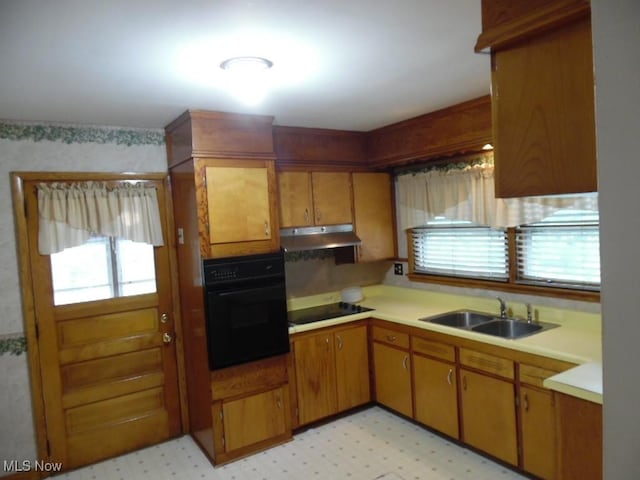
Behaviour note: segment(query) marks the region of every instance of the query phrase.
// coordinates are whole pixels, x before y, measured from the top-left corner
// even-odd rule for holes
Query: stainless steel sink
[[[553,328],[559,325],[542,322],[528,322],[514,318],[501,318],[493,314],[486,313],[468,310],[459,310],[419,319],[422,321],[457,328],[469,330],[475,332],[508,339],[515,339],[527,336]]]
[[[496,319],[495,315],[479,312],[467,310],[459,310],[421,319],[419,320],[452,327],[463,328],[470,328]]]
[[[485,324],[476,326],[471,329],[472,331],[510,339],[520,338],[543,330],[547,324],[533,323],[527,323],[524,321],[513,319],[497,319]]]

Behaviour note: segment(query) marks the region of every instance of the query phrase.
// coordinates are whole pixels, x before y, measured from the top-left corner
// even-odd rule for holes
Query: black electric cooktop
[[[351,303],[343,302],[328,304],[291,311],[288,312],[288,320],[290,325],[300,325],[354,314],[369,311],[373,309]]]

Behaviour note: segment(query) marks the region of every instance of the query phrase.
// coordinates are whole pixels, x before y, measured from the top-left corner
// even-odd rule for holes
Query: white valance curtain
[[[43,183],[38,185],[39,235],[39,252],[44,255],[55,253],[65,249],[83,244],[93,236],[112,236],[137,242],[143,242],[155,246],[164,245],[156,188],[140,182],[135,184],[124,184],[114,187],[107,187],[104,182],[79,182],[77,183]]]
[[[494,192],[494,171],[492,154],[484,154],[481,160],[461,167],[457,163],[447,167],[401,174],[396,177],[397,212],[400,231],[419,226],[423,226],[437,217],[443,217],[454,220],[464,220],[497,228],[509,227],[537,222],[562,209],[590,210],[597,212],[597,194],[587,194],[560,196],[530,197],[507,199],[496,199]]]

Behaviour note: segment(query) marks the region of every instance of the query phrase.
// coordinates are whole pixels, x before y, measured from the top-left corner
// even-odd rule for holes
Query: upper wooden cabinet
[[[280,172],[278,176],[280,203],[280,212],[281,224],[282,228],[319,225],[349,224],[353,222],[352,207],[352,196],[351,175],[347,172]]]
[[[594,84],[590,20],[588,2],[576,0],[521,2],[527,6],[515,9],[512,2],[483,0],[483,30],[475,50],[491,47],[492,73],[492,107],[495,167],[496,176],[495,187],[497,197],[511,197],[597,191],[594,102]]]
[[[188,111],[166,127],[167,150],[173,191],[175,224],[178,231],[178,248],[189,259],[245,255],[271,252],[279,249],[279,220],[277,208],[277,190],[271,126],[272,117],[197,111]],[[199,245],[199,253],[187,251],[195,247]]]
[[[358,173],[352,173],[355,226],[355,231],[362,241],[362,245],[358,247],[358,261],[368,261],[392,258],[395,254],[394,230],[391,192],[392,194],[390,174],[384,173]]]
[[[201,187],[199,205],[206,206],[206,212],[199,218],[206,218],[209,249],[208,256],[213,257],[277,251],[279,244],[279,229],[275,201],[275,170],[273,161],[203,160],[202,164],[205,172],[206,185]]]

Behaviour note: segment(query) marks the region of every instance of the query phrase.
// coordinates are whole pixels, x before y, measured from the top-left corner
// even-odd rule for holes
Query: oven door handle
[[[251,288],[239,289],[227,290],[220,292],[211,291],[210,293],[212,293],[218,296],[223,297],[235,296],[241,294],[245,294],[255,292],[263,294],[269,291],[276,290],[280,292],[285,288],[284,282],[280,283],[268,285],[249,287]]]

